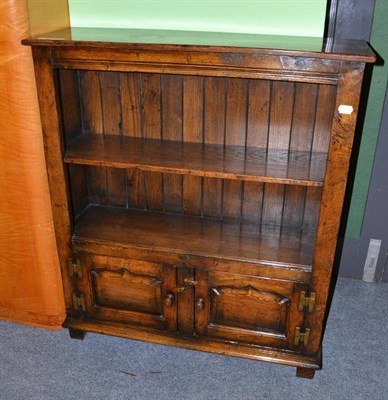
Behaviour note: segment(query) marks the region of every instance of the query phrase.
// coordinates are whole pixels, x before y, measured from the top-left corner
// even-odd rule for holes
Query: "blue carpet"
[[[337,285],[324,344],[323,370],[316,373],[314,380],[296,378],[294,368],[167,347],[89,333],[84,341],[70,340],[67,331],[48,331],[0,321],[0,400],[66,400],[71,399],[138,400],[167,399],[192,400],[264,399],[311,400],[388,400],[388,284],[367,284],[357,280],[340,279]]]

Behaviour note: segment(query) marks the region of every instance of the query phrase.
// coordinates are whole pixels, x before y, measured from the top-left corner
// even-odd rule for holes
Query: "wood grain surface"
[[[252,148],[246,148],[242,146],[224,146],[217,144],[209,144],[183,143],[176,141],[166,141],[151,139],[123,138],[116,136],[107,136],[103,139],[97,135],[83,135],[68,145],[64,162],[102,167],[131,168],[138,168],[143,170],[179,174],[186,174],[211,178],[223,178],[235,180],[241,180],[322,187],[326,160],[326,153],[313,153],[296,150],[271,150]],[[176,190],[180,195],[181,189],[180,181],[175,182],[176,189],[171,181],[169,188],[165,189],[167,193],[170,188],[169,196]],[[218,192],[211,192],[213,197],[218,196]],[[238,191],[240,196],[240,189],[234,188]]]
[[[0,27],[1,64],[0,73],[0,184],[1,190],[0,215],[0,317],[11,321],[59,329],[65,317],[62,286],[58,261],[44,159],[42,138],[31,51],[29,48],[21,46],[20,41],[27,36],[29,31],[25,1],[19,2],[5,0],[0,3],[1,22]]]
[[[311,265],[314,238],[314,234],[310,232],[301,233],[297,230],[293,230],[265,227],[247,222],[241,223],[237,221],[225,221],[160,213],[155,213],[98,206],[89,206],[77,221],[74,235],[74,239],[78,241],[108,243],[125,246],[134,246],[181,254],[191,254],[233,260],[258,261],[291,265],[295,267],[307,267]]]

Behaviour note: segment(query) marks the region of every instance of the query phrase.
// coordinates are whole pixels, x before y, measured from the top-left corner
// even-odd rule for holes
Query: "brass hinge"
[[[72,297],[73,299],[73,303],[74,307],[76,310],[81,309],[82,311],[86,311],[86,308],[84,296],[83,294],[79,294],[78,296],[75,294],[74,293]]]
[[[302,343],[306,346],[308,344],[310,336],[310,328],[305,328],[304,332],[301,332],[301,328],[300,327],[296,327],[295,334],[294,345],[298,345],[301,343]]]
[[[70,257],[68,260],[68,265],[69,269],[70,277],[72,277],[75,275],[79,276],[78,277],[78,278],[82,278],[82,270],[81,263],[80,259],[76,259],[74,263]]]
[[[302,311],[306,308],[308,312],[312,312],[314,309],[316,298],[316,293],[311,291],[310,296],[306,296],[306,292],[301,290],[300,294],[298,310]]]

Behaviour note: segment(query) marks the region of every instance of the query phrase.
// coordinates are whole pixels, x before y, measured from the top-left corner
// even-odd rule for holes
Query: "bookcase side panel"
[[[67,181],[67,174],[63,162],[63,147],[64,145],[61,131],[62,127],[60,112],[59,98],[55,73],[50,63],[51,53],[51,49],[42,47],[34,47],[33,52],[35,73],[40,110],[42,128],[44,143],[46,163],[51,201],[58,255],[61,267],[65,301],[67,312],[71,313],[72,307],[73,309],[71,296],[74,291],[74,285],[68,273],[68,260],[71,256],[71,249],[70,245],[71,233],[71,225],[69,205],[69,197]]]

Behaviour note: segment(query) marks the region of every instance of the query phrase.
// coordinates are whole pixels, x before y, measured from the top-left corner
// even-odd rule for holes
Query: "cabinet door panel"
[[[213,287],[211,290],[210,302],[211,300],[211,320],[213,324],[254,330],[258,327],[265,331],[282,334],[285,326],[288,298],[276,293],[261,291],[249,285],[241,288],[233,286],[230,287],[226,286]]]
[[[111,270],[98,268],[91,271],[92,283],[96,305],[101,306],[117,308],[124,310],[144,312],[157,315],[161,315],[163,311],[162,292],[162,281],[150,276],[135,274],[124,268],[116,270]]]
[[[82,279],[85,296],[86,312],[92,317],[139,325],[147,326],[162,330],[175,331],[177,323],[177,311],[176,302],[172,290],[176,285],[176,268],[170,265],[102,256],[88,256],[84,256],[83,264],[85,272]]]
[[[198,282],[196,290],[196,302],[203,300],[203,309],[196,309],[196,330],[198,334],[225,340],[280,347],[294,348],[293,341],[296,326],[300,326],[303,320],[303,312],[299,312],[297,302],[302,285],[289,282],[282,282],[241,275],[204,271],[197,271],[196,277]]]

